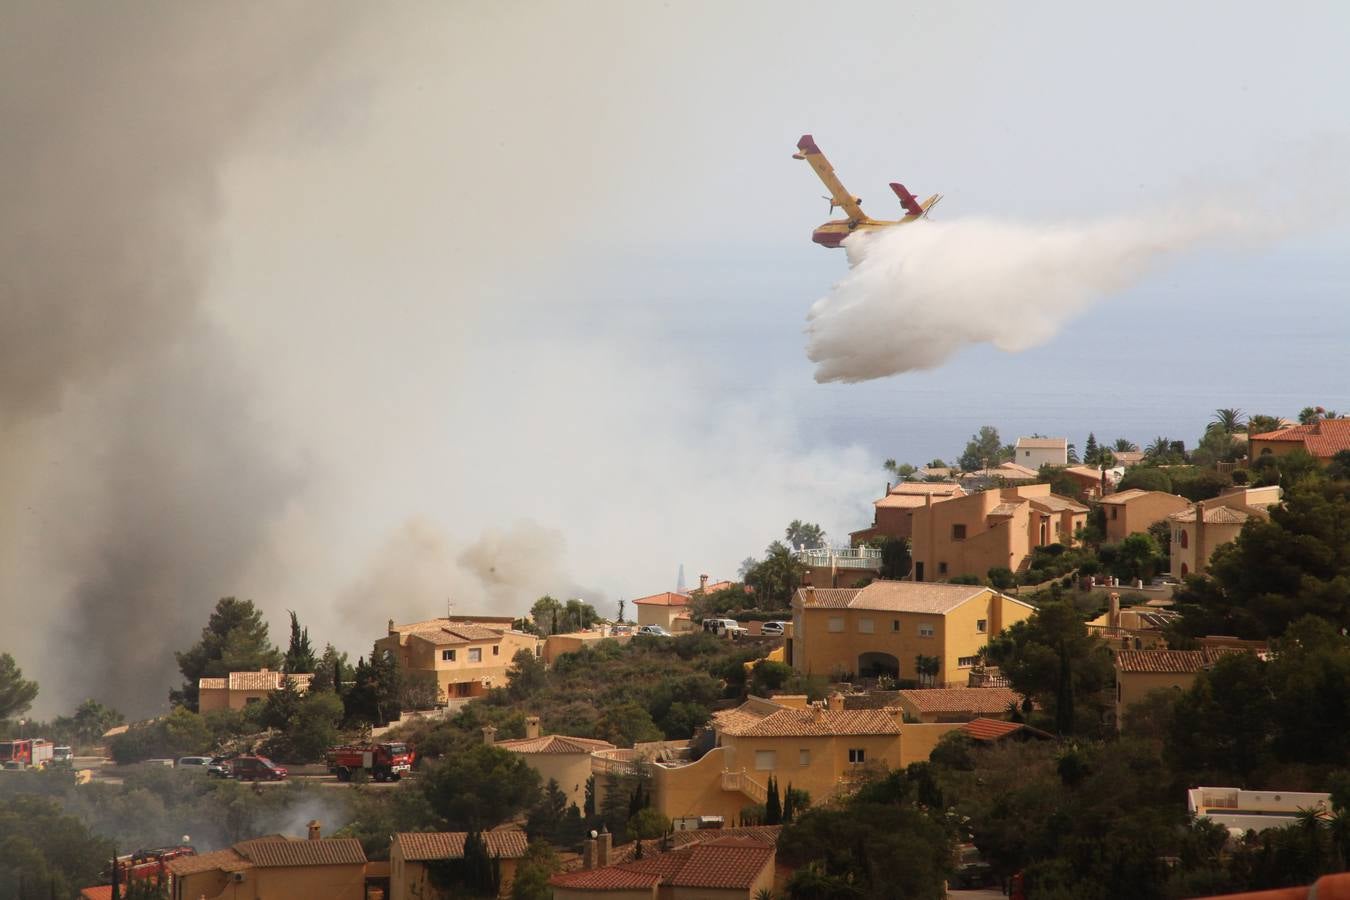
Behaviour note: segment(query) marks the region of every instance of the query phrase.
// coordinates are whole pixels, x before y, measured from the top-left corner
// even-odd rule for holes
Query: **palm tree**
[[[1261,434],[1277,430],[1280,425],[1280,421],[1278,417],[1258,414],[1250,417],[1247,424],[1247,429],[1250,434]]]
[[[1145,448],[1145,455],[1150,459],[1155,460],[1166,455],[1170,450],[1171,443],[1170,439],[1164,436],[1158,436]]]
[[[1310,406],[1302,409],[1298,416],[1299,424],[1311,424],[1317,421],[1321,417],[1324,412],[1323,408]]]
[[[1216,410],[1213,420],[1213,424],[1219,427],[1224,431],[1231,434],[1242,430],[1244,424],[1242,410],[1234,408],[1221,408]]]
[[[1111,448],[1117,453],[1124,452],[1138,452],[1139,446],[1126,438],[1116,438]]]

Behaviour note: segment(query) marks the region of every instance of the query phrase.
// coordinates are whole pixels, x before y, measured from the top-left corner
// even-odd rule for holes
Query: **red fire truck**
[[[364,771],[376,781],[398,781],[403,774],[410,772],[416,754],[402,742],[387,742],[375,744],[348,745],[331,748],[326,754],[325,761],[330,771],[342,782],[350,781],[354,772]]]
[[[52,761],[54,749],[52,743],[42,738],[0,741],[0,767],[11,769],[19,769],[31,767],[44,767]]]

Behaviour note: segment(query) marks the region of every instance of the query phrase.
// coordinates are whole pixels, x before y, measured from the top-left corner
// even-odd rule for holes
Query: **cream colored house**
[[[991,568],[1007,568],[1015,573],[1022,569],[1034,548],[1051,544],[1074,545],[1077,529],[1086,525],[1088,509],[1074,500],[1051,493],[1048,484],[1031,484],[983,491],[937,504],[929,503],[915,512],[912,545],[913,566],[910,578],[914,581],[942,581],[962,575],[986,579]]]
[[[1126,650],[1116,653],[1114,658],[1117,692],[1115,708],[1117,727],[1121,726],[1124,712],[1128,707],[1143,700],[1149,692],[1161,689],[1183,691],[1189,688],[1199,673],[1209,669],[1224,655],[1245,651],[1228,647],[1208,647],[1198,650]]]
[[[223,677],[204,677],[199,680],[198,711],[203,714],[222,709],[239,710],[250,704],[262,702],[274,691],[280,690],[286,678],[291,678],[297,691],[303,693],[307,691],[314,675],[310,674],[285,675],[281,672],[264,669],[250,672],[233,672]]]
[[[1146,532],[1149,527],[1190,506],[1190,501],[1177,495],[1159,491],[1131,489],[1103,497],[1100,501],[1105,514],[1106,536],[1108,541],[1117,542],[1134,533]]]
[[[451,900],[457,895],[449,890],[438,889],[430,880],[426,866],[428,862],[463,858],[465,841],[468,835],[464,832],[427,832],[423,833],[395,833],[390,844],[390,887],[389,900]],[[500,896],[509,897],[517,866],[526,853],[528,844],[525,832],[517,828],[503,828],[483,833],[489,854],[500,859],[501,883]]]
[[[1167,517],[1172,531],[1170,572],[1179,578],[1192,574],[1205,574],[1215,549],[1236,539],[1245,524],[1254,517],[1266,517],[1268,513],[1264,507],[1246,505],[1245,501],[1251,498],[1246,490],[1242,490],[1202,502]]]
[[[1062,437],[1051,438],[1019,437],[1015,445],[1014,462],[1033,470],[1038,470],[1042,465],[1061,466],[1067,465],[1067,439]]]
[[[202,897],[226,900],[271,900],[275,898],[322,898],[334,900],[365,900],[367,860],[360,842],[354,838],[326,839],[320,837],[317,822],[310,823],[311,838],[307,840],[276,836],[240,842],[227,849],[174,859],[165,864],[173,878],[171,900],[198,900]]]
[[[543,643],[539,637],[512,629],[513,620],[509,617],[451,617],[403,625],[388,621],[388,635],[375,642],[376,650],[392,652],[407,674],[434,679],[442,702],[484,695],[492,688],[508,684],[507,672],[516,653],[525,650],[537,656],[541,655]]]
[[[850,534],[850,542],[855,547],[878,538],[909,539],[912,535],[914,513],[926,505],[928,497],[936,503],[967,495],[960,485],[953,482],[925,482],[905,481],[889,487],[886,496],[874,502],[874,521],[870,527]]]
[[[646,625],[657,625],[671,632],[692,630],[688,612],[691,597],[687,594],[672,592],[665,592],[631,601],[637,610],[637,623],[639,627]]]
[[[1035,607],[986,587],[882,580],[860,589],[799,589],[793,601],[793,629],[788,648],[791,665],[802,674],[867,676],[881,674],[918,681],[917,656],[938,658],[937,685],[964,684],[988,639],[1013,623],[1030,617]]]
[[[744,807],[765,802],[769,777],[777,780],[781,792],[790,787],[807,791],[816,805],[833,796],[863,772],[903,768],[910,763],[927,759],[940,736],[959,724],[904,724],[900,708],[847,710],[842,693],[821,704],[807,704],[805,696],[765,698],[752,697],[735,709],[715,713],[712,722],[716,745],[696,760],[656,760],[651,763],[654,806],[672,820],[715,816],[732,823]]]
[[[525,719],[526,738],[500,741],[495,741],[495,730],[490,726],[484,729],[485,741],[505,750],[521,754],[528,765],[540,774],[541,784],[546,785],[550,779],[555,780],[570,802],[584,810],[586,783],[592,773],[592,754],[598,751],[615,750],[615,746],[607,741],[558,735],[541,735],[539,716],[530,716]]]

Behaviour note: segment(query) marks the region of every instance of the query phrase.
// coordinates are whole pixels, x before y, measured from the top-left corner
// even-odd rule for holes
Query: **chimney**
[[[587,838],[584,844],[583,851],[583,869],[590,870],[595,868],[595,863],[597,847],[597,838],[593,836]],[[590,834],[594,835],[595,831]]]
[[[395,621],[393,618],[389,618],[387,626],[388,634],[392,635],[396,633],[395,625]]]
[[[813,586],[808,586],[803,589],[804,605],[813,605],[816,603],[815,590]]]
[[[706,590],[709,579],[709,576],[706,574],[700,574],[699,579],[699,583],[700,585],[699,589],[701,592]]]
[[[307,836],[309,840],[321,840],[321,823],[317,820],[311,820],[307,825],[308,832]]]
[[[1195,536],[1194,545],[1195,561],[1194,572],[1198,575],[1206,572],[1208,555],[1206,550],[1204,517],[1205,513],[1205,502],[1197,502],[1195,506]]]
[[[835,711],[839,711],[845,709],[845,699],[843,693],[837,691],[830,694],[826,702],[826,708]]]
[[[260,674],[261,673],[265,673],[269,672],[269,668],[264,666],[259,669]]]
[[[526,739],[534,739],[540,737],[540,717],[536,716],[529,716],[525,718],[525,735]]]
[[[612,846],[612,836],[604,825],[602,825],[600,831],[596,844],[596,868],[602,868],[608,866],[610,862]]]
[[[495,744],[495,736],[497,729],[493,726],[489,725],[482,728],[484,743],[490,746]]]
[[[1113,628],[1120,628],[1121,626],[1120,594],[1116,592],[1111,592],[1109,596],[1109,608],[1108,625]]]
[[[817,703],[812,706],[812,720],[816,722],[822,721],[824,718],[825,706],[821,703]]]

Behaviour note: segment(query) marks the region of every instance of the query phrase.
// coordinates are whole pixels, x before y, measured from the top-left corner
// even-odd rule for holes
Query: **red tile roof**
[[[112,885],[100,885],[81,889],[80,896],[80,900],[111,900],[112,896]]]
[[[546,735],[535,738],[515,739],[496,742],[496,746],[513,752],[531,754],[589,754],[598,750],[616,750],[616,746],[606,741],[559,735]]]
[[[1272,432],[1250,435],[1249,440],[1262,441],[1298,442],[1303,444],[1308,453],[1318,458],[1329,458],[1343,450],[1350,450],[1350,418],[1338,418],[1336,419],[1323,419],[1316,422]]]
[[[501,640],[505,629],[472,624],[452,624],[433,631],[414,631],[411,636],[439,646],[464,643]]]
[[[762,717],[729,717],[718,720],[718,729],[721,733],[735,737],[789,737],[900,734],[900,728],[897,715],[884,710],[866,709],[829,710],[819,706],[806,709],[786,708]]]
[[[1051,734],[1025,724],[985,718],[977,718],[964,724],[961,730],[973,739],[988,742],[997,741],[1017,732],[1024,731],[1034,736],[1044,738],[1052,738]]]
[[[1293,887],[1243,893],[1210,896],[1199,900],[1309,900],[1314,897],[1318,900],[1350,900],[1350,873],[1324,875],[1311,886]]]
[[[419,861],[462,858],[467,832],[427,832],[423,833],[398,833],[394,835],[394,842],[400,845],[405,860]],[[523,858],[527,849],[527,838],[523,831],[512,827],[484,833],[489,853],[505,859]]]
[[[673,592],[666,592],[641,598],[631,601],[636,605],[666,606],[667,607],[688,605],[690,599],[689,595]]]
[[[215,870],[219,870],[229,872],[252,868],[252,864],[233,849],[225,849],[196,855],[179,857],[165,863],[165,868],[175,876],[183,876]]]
[[[751,838],[725,837],[660,854],[652,844],[652,855],[599,869],[585,870],[552,876],[549,883],[556,887],[599,891],[649,888],[660,884],[706,890],[748,890],[773,861],[774,846]]]
[[[1205,524],[1222,524],[1239,525],[1245,523],[1255,511],[1250,508],[1238,509],[1225,506],[1217,506],[1205,509],[1204,516]],[[1169,515],[1168,520],[1180,523],[1194,523],[1196,519],[1196,507],[1192,507]]]
[[[829,608],[846,608],[877,611],[945,614],[969,600],[988,592],[989,587],[889,580],[877,580],[860,589],[841,589],[801,588],[797,592],[793,605],[801,605],[806,609]]]
[[[1179,674],[1194,674],[1210,667],[1222,656],[1243,651],[1232,647],[1208,647],[1197,650],[1122,650],[1115,655],[1115,665],[1120,672],[1131,673]]]
[[[921,712],[932,713],[1001,713],[1007,710],[1010,704],[1022,704],[1023,697],[1008,687],[959,687],[940,689],[902,690],[898,692],[897,699],[902,699],[909,705]]]
[[[354,838],[329,838],[310,840],[272,839],[246,841],[235,844],[233,849],[258,868],[330,865],[364,865],[367,861],[360,841]]]

